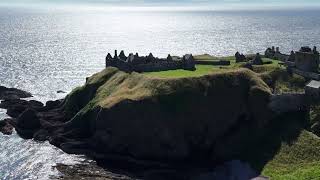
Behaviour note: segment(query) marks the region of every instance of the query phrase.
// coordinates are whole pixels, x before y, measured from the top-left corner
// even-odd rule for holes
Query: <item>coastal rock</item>
[[[49,137],[49,133],[48,131],[44,129],[40,129],[40,130],[34,133],[33,136],[34,140],[39,141],[46,141]]]
[[[0,99],[2,100],[6,99],[10,99],[25,98],[32,97],[31,93],[21,90],[14,88],[9,88],[2,86],[0,86]]]
[[[61,105],[62,101],[63,100],[57,100],[55,101],[47,101],[45,107],[45,109],[52,109],[57,108]]]
[[[16,129],[19,134],[27,138],[32,138],[35,131],[39,130],[40,126],[41,126],[39,118],[37,115],[37,111],[36,111],[32,109],[27,109],[17,118],[17,122]]]
[[[16,118],[27,109],[32,109],[39,110],[43,108],[43,103],[34,100],[26,101],[28,100],[15,99],[11,99],[9,100],[5,100],[0,103],[0,108],[7,109],[7,114],[11,117]]]
[[[10,123],[11,120],[12,122],[12,119],[4,119],[6,120],[0,121],[0,132],[1,132],[5,135],[11,135],[13,132],[13,127]]]

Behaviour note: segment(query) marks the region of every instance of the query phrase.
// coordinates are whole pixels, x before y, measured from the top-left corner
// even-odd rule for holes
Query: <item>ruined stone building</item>
[[[313,50],[309,47],[302,47],[299,51],[295,52],[295,67],[300,70],[308,72],[318,72],[319,66],[319,53],[316,48],[315,46],[313,49]]]
[[[291,51],[290,55],[288,55],[280,53],[278,46],[275,50],[275,47],[269,48],[265,51],[265,57],[280,60],[286,62],[287,65],[291,68],[295,68],[298,70],[305,72],[312,72],[317,73],[319,68],[319,52],[318,52],[316,47],[315,46],[312,50],[310,47],[306,46],[307,47],[300,47],[302,48],[298,51],[294,52],[295,51]]]
[[[129,54],[129,56],[124,55],[126,54],[122,50],[118,56],[117,51],[116,49],[115,54],[113,58],[109,52],[106,58],[106,67],[115,67],[123,71],[130,72],[134,71],[137,72],[150,72],[157,71],[174,70],[178,69],[191,70],[195,70],[195,62],[193,57],[190,53],[186,55],[181,58],[174,58],[170,55],[169,54],[167,58],[163,59],[162,59],[155,57],[154,57],[151,52],[148,56],[139,56],[138,53],[134,54]]]
[[[274,59],[282,61],[284,61],[284,62],[289,60],[290,59],[290,55],[288,55],[281,53],[279,47],[276,47],[276,49],[273,45],[272,48],[267,48],[267,50],[265,52],[265,57],[267,58]]]

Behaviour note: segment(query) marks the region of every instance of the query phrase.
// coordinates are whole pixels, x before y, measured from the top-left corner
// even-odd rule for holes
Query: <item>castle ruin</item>
[[[298,51],[294,52],[295,51],[291,51],[290,55],[280,53],[279,48],[278,46],[275,50],[274,45],[272,48],[268,48],[265,52],[265,57],[273,59],[276,59],[285,62],[290,68],[294,68],[301,71],[306,72],[312,72],[317,73],[319,69],[319,52],[318,52],[316,47],[315,46],[312,50],[311,48],[307,46],[303,47]]]
[[[173,57],[169,54],[167,58],[160,58],[154,57],[152,53],[151,53],[147,56],[139,56],[138,53],[134,54],[130,53],[127,57],[124,52],[125,51],[121,51],[119,55],[117,54],[117,50],[115,50],[115,53],[113,58],[109,52],[107,56],[106,57],[106,67],[115,67],[123,71],[128,72],[133,72],[131,71],[140,72],[148,72],[161,71],[181,69],[188,70],[192,71],[196,69],[195,66],[195,62],[193,57],[192,54],[187,54],[182,57],[183,58],[177,57]]]
[[[284,54],[280,52],[280,48],[278,47],[275,48],[273,45],[271,48],[267,48],[267,50],[265,52],[265,57],[267,58],[279,60],[284,62],[289,60],[290,59],[290,55]]]
[[[319,53],[316,48],[315,46],[313,49],[313,50],[309,47],[301,47],[301,49],[299,51],[295,52],[295,65],[297,69],[308,72],[318,72],[319,66]]]

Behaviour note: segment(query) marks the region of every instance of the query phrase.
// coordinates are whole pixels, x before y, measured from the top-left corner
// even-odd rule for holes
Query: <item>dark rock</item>
[[[51,144],[57,147],[60,147],[60,145],[69,141],[68,139],[63,136],[59,134],[55,134],[52,136],[50,136],[48,140],[49,140],[50,144]]]
[[[45,107],[45,109],[49,110],[52,109],[57,108],[61,105],[62,101],[60,100],[57,100],[53,101],[47,101]]]
[[[34,140],[39,141],[44,141],[48,140],[49,136],[49,132],[48,131],[44,129],[41,129],[35,133],[34,134],[33,136]]]
[[[16,99],[17,97],[21,98],[25,98],[32,97],[31,93],[21,90],[14,88],[9,88],[2,86],[0,86],[0,99],[5,99],[12,98]]]
[[[31,101],[28,101],[30,108],[37,109],[41,108],[45,105],[43,103],[38,101],[33,100],[29,100]]]
[[[13,127],[10,123],[11,119],[6,119],[2,121],[0,121],[0,132],[1,132],[5,135],[11,135],[13,132]]]
[[[59,90],[56,92],[59,94],[63,94],[67,92],[60,90]]]
[[[7,109],[7,114],[11,117],[16,118],[23,112],[27,109],[32,109],[39,110],[43,108],[43,103],[33,100],[28,101],[19,99],[10,99],[8,100],[2,101],[0,104],[0,108]]]
[[[213,179],[222,180],[232,180],[236,179],[243,180],[248,180],[259,177],[259,174],[249,166],[249,164],[241,162],[242,161],[232,161],[225,163],[222,165],[217,167],[212,171],[214,172],[204,173],[193,179],[198,180],[215,180]]]
[[[3,100],[7,101],[5,100],[9,101],[8,100],[10,101],[11,100],[16,100],[21,98],[17,95],[13,94],[10,95],[5,96],[4,95]]]
[[[27,109],[28,106],[26,105],[18,104],[13,106],[12,106],[8,108],[7,109],[7,115],[9,115],[11,117],[16,118]]]
[[[37,111],[36,111],[32,109],[26,109],[17,119],[17,127],[23,129],[33,130],[37,130],[39,129],[41,125],[39,119],[37,115]]]
[[[85,154],[89,151],[87,150],[89,147],[88,143],[79,141],[74,141],[72,142],[73,141],[65,143],[60,144],[60,148],[65,152],[71,154]]]

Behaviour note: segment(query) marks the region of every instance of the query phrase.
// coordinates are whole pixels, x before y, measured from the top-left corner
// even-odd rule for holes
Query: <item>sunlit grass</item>
[[[196,69],[195,71],[181,70],[174,70],[155,72],[150,72],[144,73],[145,75],[157,77],[166,78],[174,78],[193,77],[197,77],[213,73],[223,72],[224,71],[232,69],[231,66],[221,66],[203,65],[196,65]]]

